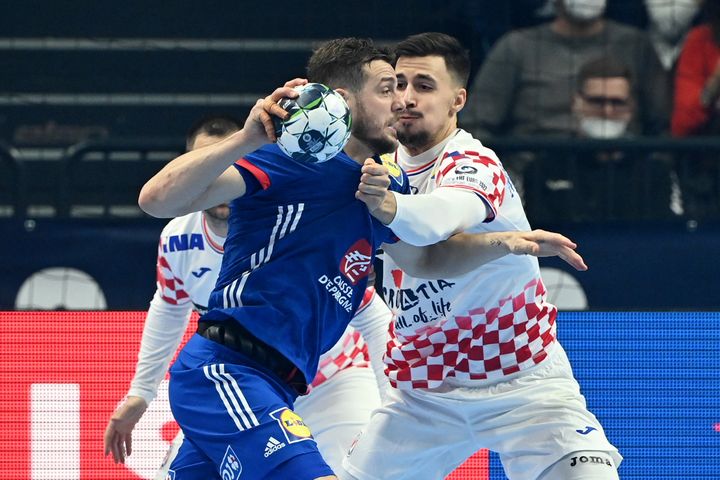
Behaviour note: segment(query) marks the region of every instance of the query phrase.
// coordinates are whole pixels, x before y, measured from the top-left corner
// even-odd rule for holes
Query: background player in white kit
[[[383,283],[385,298],[394,313],[394,338],[388,345],[385,362],[392,387],[388,392],[388,403],[373,413],[370,423],[348,454],[343,466],[357,479],[429,480],[442,479],[478,449],[487,448],[498,452],[509,479],[618,479],[617,466],[623,458],[608,441],[598,420],[588,411],[564,351],[556,340],[556,308],[547,302],[537,260],[529,256],[505,256],[458,277],[430,281],[412,277],[396,266],[397,254],[390,245],[386,249]],[[396,74],[406,107],[396,125],[401,146],[395,154],[396,162],[407,171],[415,196],[401,196],[388,192],[382,206],[372,213],[405,241],[417,245],[430,245],[461,229],[472,232],[521,231],[530,229],[517,193],[495,153],[457,126],[457,114],[465,105],[469,58],[457,40],[444,34],[428,33],[410,37],[396,46]],[[414,220],[418,216],[435,220],[435,229],[418,229]]]
[[[192,310],[204,313],[207,309],[207,300],[216,282],[222,258],[224,243],[228,228],[229,206],[225,204],[174,219],[164,228],[160,241],[157,270],[157,288],[146,319],[136,373],[125,401],[114,413],[105,432],[106,454],[111,451],[116,461],[123,461],[131,452],[131,434],[136,424],[156,395],[159,384],[165,376],[169,364],[187,328]],[[380,405],[377,379],[385,386],[387,381],[382,371],[382,355],[387,339],[387,325],[390,321],[390,311],[370,287],[351,324],[374,330],[368,333],[374,340],[375,375],[369,367],[368,347],[358,331],[350,326],[337,344],[321,358],[318,373],[311,385],[311,394],[297,398],[295,410],[310,424],[322,455],[331,467],[337,469],[351,441],[368,420],[372,411]],[[242,125],[228,117],[207,117],[191,128],[187,140],[187,149],[192,150],[212,144],[239,130]],[[173,442],[171,448],[155,478],[163,480],[182,441],[181,431]],[[279,443],[267,446],[268,454],[280,447]]]

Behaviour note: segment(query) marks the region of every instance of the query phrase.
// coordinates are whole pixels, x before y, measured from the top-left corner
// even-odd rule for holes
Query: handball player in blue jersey
[[[307,68],[310,81],[326,84],[344,96],[353,114],[353,132],[344,152],[322,164],[303,163],[287,157],[276,145],[271,115],[283,118],[288,114],[276,104],[281,98],[298,96],[292,87],[306,83],[302,78],[291,81],[254,105],[242,130],[214,145],[189,152],[172,161],[143,187],[139,201],[141,208],[155,217],[175,217],[227,202],[232,206],[220,277],[210,299],[210,311],[200,319],[198,331],[183,349],[171,370],[170,401],[173,413],[186,438],[167,476],[172,479],[327,479],[336,478],[319,453],[308,426],[292,409],[295,398],[306,391],[307,382],[315,376],[319,356],[337,342],[362,299],[375,250],[382,244],[397,241],[392,232],[368,213],[380,205],[388,188],[402,194],[410,192],[407,177],[394,163],[377,155],[395,150],[397,142],[393,125],[405,106],[396,89],[396,78],[388,55],[363,39],[345,39],[328,42],[314,52]],[[538,253],[538,242],[522,234],[474,236],[465,253],[457,256],[458,269],[513,253]],[[430,247],[395,246],[399,265],[408,257],[407,269],[417,276],[432,275],[437,249],[452,248],[460,252],[465,244],[458,237]],[[559,251],[575,245],[558,235],[544,239],[543,252],[551,245]],[[441,267],[453,269],[446,257]]]

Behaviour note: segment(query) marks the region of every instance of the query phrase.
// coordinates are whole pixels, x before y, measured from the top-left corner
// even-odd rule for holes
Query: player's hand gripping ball
[[[288,120],[282,120],[277,117],[273,117],[278,145],[284,153],[296,160],[312,163],[321,163],[334,157],[343,149],[349,138],[351,129],[351,114],[347,104],[342,96],[325,85],[315,82],[294,88],[301,94],[295,99],[284,98],[277,103],[290,114]]]

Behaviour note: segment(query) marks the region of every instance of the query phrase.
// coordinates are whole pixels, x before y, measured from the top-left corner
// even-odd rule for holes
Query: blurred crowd
[[[518,0],[514,2],[472,1],[455,3],[464,28],[453,28],[471,49],[476,67],[470,86],[467,105],[460,118],[461,126],[492,146],[492,138],[541,136],[568,139],[621,139],[641,136],[684,137],[720,134],[720,0]],[[502,159],[525,199],[530,217],[552,212],[554,218],[574,209],[561,208],[570,202],[583,204],[571,215],[607,219],[706,217],[720,213],[717,152],[672,155],[667,152],[636,153],[621,149],[596,151],[582,156],[580,164],[558,160],[553,153],[533,151],[507,153]]]

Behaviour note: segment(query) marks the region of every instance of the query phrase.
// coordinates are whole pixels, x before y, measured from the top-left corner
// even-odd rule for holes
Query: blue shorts
[[[232,480],[273,479],[290,478],[304,480],[334,474],[322,458],[309,429],[292,409],[296,393],[266,369],[239,353],[196,334],[188,341],[170,370],[169,396],[172,413],[183,431],[185,439],[167,475],[170,480],[202,480],[213,479]]]

